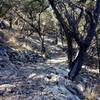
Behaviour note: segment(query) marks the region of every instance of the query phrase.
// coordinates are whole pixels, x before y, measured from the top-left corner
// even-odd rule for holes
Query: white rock
[[[81,84],[77,84],[78,91],[79,89],[82,93],[85,89],[85,85]]]
[[[59,81],[59,75],[57,75],[53,73],[49,74],[51,75],[46,75],[47,77],[43,78],[46,80],[44,81],[51,82],[55,82]],[[51,78],[48,78],[49,77]]]

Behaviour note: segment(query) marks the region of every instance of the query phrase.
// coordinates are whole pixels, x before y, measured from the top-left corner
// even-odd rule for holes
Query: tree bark
[[[75,78],[79,73],[83,64],[85,55],[86,53],[86,48],[80,48],[79,54],[78,55],[74,61],[72,63],[71,69],[69,73],[70,74],[68,74],[71,80],[74,80]]]
[[[45,54],[46,50],[44,44],[44,39],[42,39],[41,42],[41,53],[44,54]]]

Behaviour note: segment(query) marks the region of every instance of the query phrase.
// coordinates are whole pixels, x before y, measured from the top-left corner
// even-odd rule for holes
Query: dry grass
[[[100,93],[99,95],[98,90],[100,91],[100,85],[96,85],[94,89],[91,88],[93,87],[89,87],[87,90],[86,100],[100,100],[96,98],[99,97],[100,97]]]

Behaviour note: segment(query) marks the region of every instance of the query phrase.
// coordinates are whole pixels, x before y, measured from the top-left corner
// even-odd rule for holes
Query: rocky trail
[[[84,67],[80,74],[76,79],[76,80],[72,82],[72,81],[68,79],[68,73],[69,71],[67,63],[66,65],[67,60],[66,57],[66,53],[61,51],[61,47],[60,49],[59,46],[56,47],[52,45],[51,47],[49,46],[52,50],[52,53],[48,55],[50,55],[51,56],[47,59],[43,58],[42,56],[32,52],[33,51],[26,51],[28,50],[21,52],[20,50],[19,52],[15,50],[11,47],[7,45],[0,45],[0,100],[100,100],[100,77],[98,73],[94,74],[94,77],[91,73],[91,69],[90,72],[90,74],[85,66],[85,69]],[[96,83],[95,84],[95,85],[92,84]]]

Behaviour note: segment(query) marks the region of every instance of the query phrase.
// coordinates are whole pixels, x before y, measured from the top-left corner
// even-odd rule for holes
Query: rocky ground
[[[40,55],[28,50],[21,52],[22,51],[17,51],[9,46],[7,45],[1,45],[0,43],[0,100],[100,100],[100,77],[98,73],[97,74],[98,70],[92,70],[88,68],[85,66],[83,66],[83,69],[80,74],[75,80],[74,82],[68,79],[68,74],[69,70],[66,61],[66,53],[62,52],[60,48],[59,47],[51,46],[52,50],[51,56],[47,59],[45,59]]]

